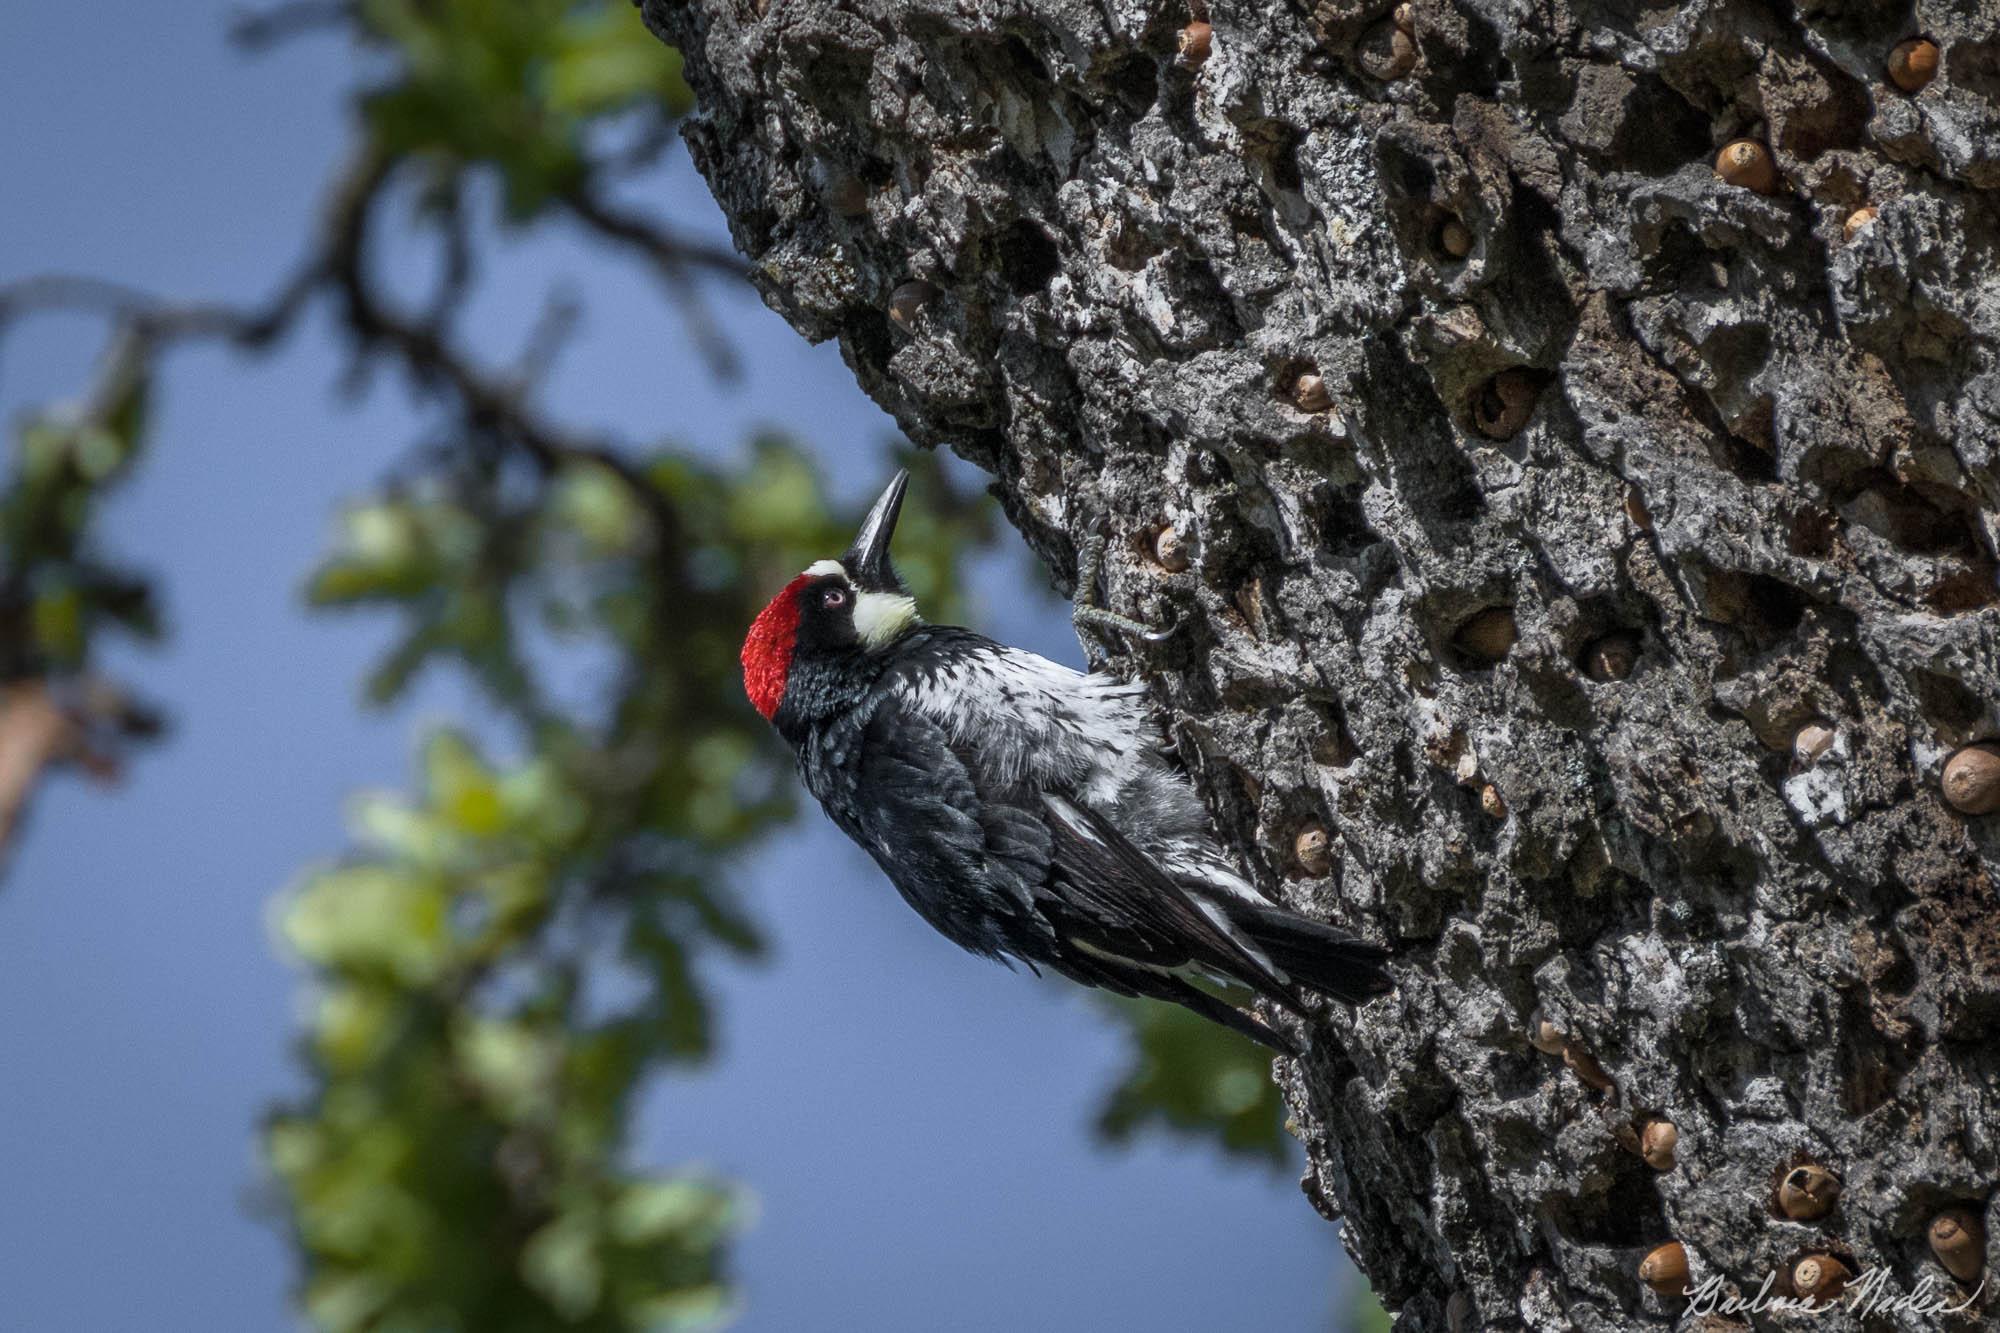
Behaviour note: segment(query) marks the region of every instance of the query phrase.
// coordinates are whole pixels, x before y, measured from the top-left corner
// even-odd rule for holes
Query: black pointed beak
[[[860,591],[902,591],[902,586],[890,560],[889,550],[909,479],[908,471],[900,469],[870,510],[852,545],[841,561]]]

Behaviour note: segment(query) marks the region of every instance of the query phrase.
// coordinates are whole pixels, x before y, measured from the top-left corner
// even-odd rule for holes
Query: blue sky
[[[357,403],[334,395],[344,358],[325,324],[316,319],[276,357],[252,362],[217,348],[181,351],[168,362],[148,461],[104,517],[115,550],[160,578],[172,636],[162,650],[119,650],[108,665],[169,706],[176,730],[113,791],[61,777],[40,796],[0,895],[0,1333],[210,1333],[290,1327],[291,1257],[263,1199],[253,1140],[262,1110],[299,1085],[290,1054],[301,981],[272,941],[270,903],[305,867],[342,849],[341,806],[355,790],[405,784],[413,741],[427,722],[480,716],[478,703],[448,677],[430,677],[395,711],[361,711],[357,684],[391,627],[370,616],[308,616],[298,595],[342,497],[364,493],[422,424],[390,376]],[[650,1163],[704,1162],[748,1183],[759,1199],[758,1221],[736,1251],[749,1330],[1325,1329],[1335,1310],[1339,1246],[1284,1172],[1242,1168],[1174,1139],[1106,1152],[1087,1126],[1120,1056],[1116,1035],[1080,996],[960,955],[911,914],[867,861],[815,813],[744,866],[740,882],[776,944],[767,965],[716,971],[724,1052],[712,1069],[662,1080],[645,1096],[634,1151]],[[349,51],[313,38],[250,61],[223,41],[232,3],[113,3],[2,6],[0,280],[56,269],[117,277],[170,295],[256,298],[287,270],[344,143]],[[726,455],[767,424],[807,439],[845,498],[873,493],[892,423],[859,393],[833,347],[811,348],[746,293],[718,299],[750,374],[721,390],[692,361],[671,310],[645,278],[569,235],[509,244],[471,321],[497,357],[517,348],[550,290],[580,295],[586,324],[548,388],[548,405],[577,420]],[[79,392],[88,378],[100,326],[68,317],[35,322],[0,346],[0,413]],[[980,569],[981,628],[1075,662],[1065,618],[1011,551]],[[724,233],[707,192],[680,161],[639,202],[718,237]]]

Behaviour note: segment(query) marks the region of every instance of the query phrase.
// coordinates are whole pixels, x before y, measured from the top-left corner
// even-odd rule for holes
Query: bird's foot
[[[1164,643],[1177,632],[1178,626],[1172,624],[1159,628],[1096,605],[1104,556],[1108,543],[1108,534],[1101,526],[1086,537],[1079,553],[1079,563],[1072,610],[1073,627],[1080,640],[1087,643],[1086,631],[1123,635],[1150,644]]]

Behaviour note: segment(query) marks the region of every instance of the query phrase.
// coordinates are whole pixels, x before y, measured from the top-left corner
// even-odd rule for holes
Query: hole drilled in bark
[[[850,310],[844,323],[842,335],[847,351],[860,364],[871,367],[877,374],[886,375],[888,363],[896,351],[887,312],[871,307],[857,307]]]
[[[1748,612],[1744,625],[1753,637],[1766,644],[1773,644],[1793,633],[1802,621],[1809,599],[1804,592],[1775,578],[1763,575],[1752,575],[1749,581]]]
[[[1895,1098],[1912,1061],[1910,1034],[1888,1035],[1875,1027],[1867,1002],[1852,993],[1843,1000],[1842,1015],[1847,1039],[1840,1044],[1838,1055],[1841,1107],[1853,1116],[1865,1116]]]
[[[1060,256],[1055,241],[1036,223],[1023,219],[1014,223],[1001,234],[996,247],[996,264],[1003,278],[1016,295],[1025,296],[1044,289],[1060,271]]]
[[[1655,1173],[1634,1155],[1620,1152],[1615,1159],[1613,1173],[1598,1191],[1588,1195],[1556,1194],[1545,1204],[1548,1220],[1561,1236],[1580,1245],[1624,1248],[1656,1244],[1671,1238],[1663,1211]]]
[[[1923,669],[1910,671],[1909,680],[1917,694],[1919,705],[1926,719],[1932,723],[1942,738],[1955,741],[1968,737],[1984,722],[1987,707],[1978,696],[1953,677]]]
[[[1526,368],[1516,367],[1502,371],[1489,379],[1476,390],[1469,403],[1468,410],[1474,428],[1481,436],[1498,441],[1510,439],[1524,429],[1534,412],[1541,390],[1541,377]]]
[[[1134,119],[1141,117],[1152,108],[1159,96],[1159,69],[1155,58],[1135,53],[1115,63],[1102,77],[1101,84]]]
[[[1941,504],[1880,468],[1852,477],[1850,493],[1839,501],[1839,510],[1848,521],[1872,531],[1905,549],[1924,554],[1980,550],[1974,519],[1960,508],[1955,496],[1940,491]]]
[[[1677,219],[1666,225],[1653,249],[1642,258],[1646,286],[1668,290],[1694,285],[1697,273],[1711,262],[1711,253],[1688,225]]]
[[[1809,161],[1832,149],[1858,147],[1863,141],[1871,107],[1866,91],[1855,79],[1825,61],[1808,58],[1788,87],[1766,90],[1766,109],[1781,128],[1776,135],[1777,145],[1799,158]]]
[[[1775,441],[1774,403],[1769,397],[1762,397],[1730,424],[1730,432],[1722,439],[1722,463],[1737,476],[1747,481],[1766,482],[1776,480],[1778,474]]]
[[[2000,601],[2000,571],[1991,560],[1976,560],[1967,568],[1942,576],[1924,594],[1924,602],[1941,615],[1956,615],[1973,611]]]
[[[2000,104],[2000,40],[1991,39],[1983,41],[1965,41],[1952,43],[1945,55],[1948,72],[1952,83],[1975,93],[1989,104]]]
[[[1813,558],[1823,558],[1831,553],[1838,521],[1835,515],[1829,511],[1814,505],[1803,505],[1792,514],[1787,536],[1787,547],[1793,554]]]
[[[1316,515],[1322,545],[1330,554],[1341,557],[1351,557],[1381,541],[1380,535],[1370,527],[1361,503],[1362,484],[1346,487],[1325,487],[1321,490]]]
[[[1708,570],[1703,578],[1700,605],[1705,618],[1740,629],[1758,650],[1768,650],[1796,631],[1811,600],[1807,593],[1771,576],[1727,570]]]
[[[1308,699],[1307,704],[1315,718],[1317,725],[1312,752],[1314,762],[1328,767],[1343,768],[1351,765],[1358,755],[1358,749],[1349,731],[1344,708],[1338,700]]]
[[[1487,608],[1465,619],[1453,630],[1450,641],[1453,663],[1464,670],[1486,670],[1506,658],[1519,638],[1513,607],[1499,606]]]
[[[1627,104],[1630,108],[1613,147],[1627,167],[1644,175],[1663,176],[1671,174],[1689,159],[1706,156],[1711,144],[1709,118],[1655,74],[1640,74]]]

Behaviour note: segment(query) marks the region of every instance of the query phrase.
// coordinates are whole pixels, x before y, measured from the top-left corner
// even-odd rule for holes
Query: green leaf
[[[1099,1131],[1112,1141],[1125,1141],[1146,1127],[1161,1127],[1206,1138],[1233,1154],[1281,1161],[1284,1154],[1283,1105],[1271,1076],[1271,1054],[1251,1041],[1173,1004],[1134,999],[1108,1005],[1131,1026],[1135,1057],[1100,1112]]]
[[[542,1293],[565,1319],[577,1322],[595,1310],[602,1295],[604,1272],[597,1250],[598,1235],[589,1218],[573,1214],[557,1218],[534,1235],[523,1252],[523,1272],[530,1286]]]
[[[383,866],[357,865],[323,872],[311,878],[282,917],[285,941],[306,961],[364,974],[385,974],[405,983],[421,983],[436,978],[446,958],[446,899],[441,885],[431,877]]]

